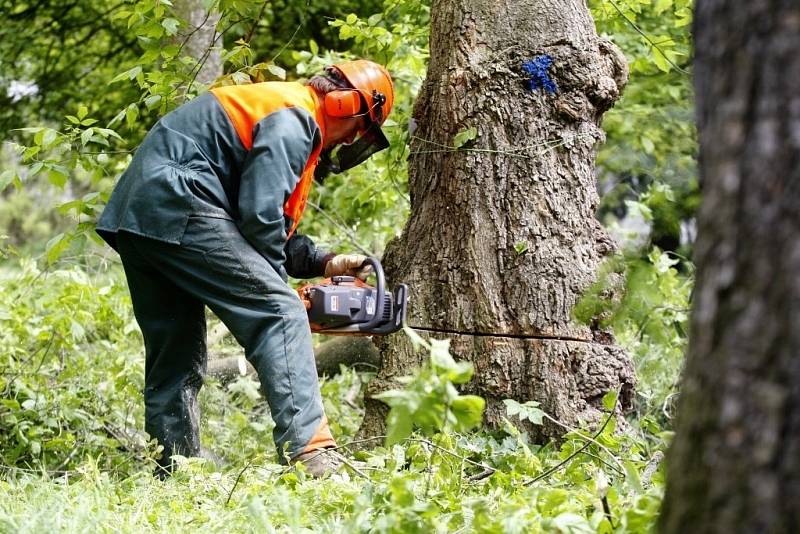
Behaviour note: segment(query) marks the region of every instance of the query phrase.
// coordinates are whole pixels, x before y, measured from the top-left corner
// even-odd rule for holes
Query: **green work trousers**
[[[324,420],[309,325],[304,307],[296,294],[269,263],[242,237],[233,221],[207,217],[190,217],[180,245],[171,244],[121,231],[116,238],[130,289],[135,316],[143,334],[146,354],[145,387],[145,430],[164,446],[163,464],[168,465],[171,454],[194,456],[199,453],[199,411],[197,395],[202,385],[207,362],[205,310],[206,305],[221,319],[245,350],[245,355],[257,372],[275,424],[273,438],[282,460],[286,449],[290,458],[302,452]]]

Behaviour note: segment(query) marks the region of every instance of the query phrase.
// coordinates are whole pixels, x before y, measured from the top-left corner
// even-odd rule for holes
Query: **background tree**
[[[667,492],[660,522],[663,532],[796,532],[800,530],[800,352],[797,303],[800,298],[800,254],[798,250],[800,191],[800,112],[797,107],[800,88],[800,5],[793,1],[737,2],[726,0],[705,0],[698,2],[695,25],[696,53],[695,83],[700,144],[700,173],[703,189],[696,254],[698,269],[687,366],[681,392],[675,440],[670,451]]]
[[[184,22],[172,40],[179,45],[183,54],[188,57],[194,59],[196,66],[196,80],[202,84],[209,85],[223,74],[223,66],[220,51],[222,47],[221,36],[216,29],[222,15],[213,4],[209,7],[206,2],[199,0],[175,0],[174,7],[176,16]]]
[[[572,321],[571,310],[582,292],[594,281],[600,261],[615,248],[594,215],[598,201],[594,173],[595,145],[604,139],[600,119],[619,97],[628,75],[625,59],[612,43],[597,36],[590,13],[582,1],[566,0],[543,2],[516,0],[501,3],[466,0],[436,0],[431,7],[430,61],[426,80],[414,108],[416,127],[411,145],[409,176],[411,214],[401,237],[388,244],[384,260],[389,279],[411,285],[409,325],[453,340],[454,354],[473,363],[477,374],[467,389],[487,399],[486,420],[498,424],[507,413],[502,399],[534,400],[557,419],[568,424],[598,419],[601,397],[610,390],[620,389],[623,407],[631,404],[634,380],[631,360],[598,325],[584,326]],[[396,386],[396,380],[425,359],[403,335],[381,342],[384,366],[369,387],[369,396]],[[375,399],[369,400],[362,432],[380,433],[386,408]],[[554,423],[535,428],[536,435],[561,435],[564,429]]]

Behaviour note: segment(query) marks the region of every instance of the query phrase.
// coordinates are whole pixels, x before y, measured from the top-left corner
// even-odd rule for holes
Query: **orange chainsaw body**
[[[372,286],[352,276],[336,276],[325,279],[318,283],[304,285],[296,290],[307,311],[312,332],[329,335],[383,335],[395,332],[401,328],[406,317],[407,293],[407,286],[403,284],[398,285],[393,293],[386,292],[383,271],[378,261],[370,257],[366,263],[373,266],[377,282],[376,286]]]

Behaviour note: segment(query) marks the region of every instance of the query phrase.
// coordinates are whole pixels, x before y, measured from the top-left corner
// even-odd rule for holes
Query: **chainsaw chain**
[[[531,339],[546,340],[569,341],[587,343],[596,343],[591,339],[586,339],[567,336],[545,335],[533,335],[486,332],[462,331],[451,329],[447,329],[408,325],[411,329],[435,333],[463,335],[482,337],[498,337],[516,339]]]

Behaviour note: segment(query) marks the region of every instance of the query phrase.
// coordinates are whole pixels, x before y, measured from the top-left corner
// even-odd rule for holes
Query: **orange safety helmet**
[[[331,68],[338,70],[354,89],[358,91],[366,104],[370,119],[379,125],[383,124],[392,109],[394,97],[394,88],[390,74],[383,66],[368,60],[354,60],[331,65]]]
[[[369,114],[369,124],[352,143],[339,147],[334,155],[331,149],[323,152],[315,176],[321,182],[329,172],[338,173],[349,169],[363,162],[372,155],[389,147],[389,142],[381,128],[392,109],[394,98],[393,82],[388,72],[383,66],[368,60],[355,60],[332,65],[326,68],[335,70],[347,81],[351,88],[332,91],[325,95],[325,112],[334,117],[351,117]]]

